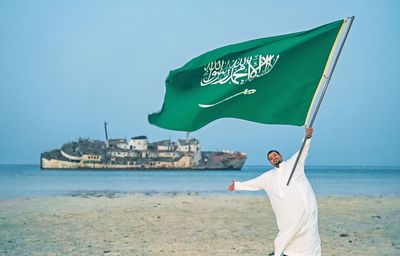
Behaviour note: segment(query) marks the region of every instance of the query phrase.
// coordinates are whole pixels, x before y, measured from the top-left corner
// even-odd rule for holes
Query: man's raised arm
[[[300,160],[305,161],[306,157],[307,158],[310,146],[311,139],[313,131],[313,128],[306,128],[306,140]]]
[[[306,141],[304,147],[302,151],[301,156],[299,159],[299,162],[303,162],[303,164],[306,158],[307,158],[310,146],[311,139],[313,131],[313,129],[311,128],[306,128]],[[293,162],[295,161],[297,157],[299,152],[297,152],[287,161],[295,163]]]

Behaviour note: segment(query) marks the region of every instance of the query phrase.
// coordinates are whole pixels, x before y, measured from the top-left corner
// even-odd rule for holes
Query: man
[[[318,231],[318,212],[316,198],[311,186],[304,172],[304,163],[308,153],[312,134],[312,128],[306,128],[306,140],[304,148],[297,165],[289,186],[286,184],[296,160],[298,153],[294,154],[289,160],[283,161],[282,156],[278,151],[274,150],[268,151],[267,157],[270,163],[276,167],[254,179],[248,181],[242,182],[233,181],[229,188],[230,191],[239,190],[246,190],[250,191],[265,190],[270,200],[272,208],[276,216],[277,224],[279,232],[274,242],[275,252],[275,256],[285,255],[290,256],[317,256],[321,255],[321,250],[320,239]]]

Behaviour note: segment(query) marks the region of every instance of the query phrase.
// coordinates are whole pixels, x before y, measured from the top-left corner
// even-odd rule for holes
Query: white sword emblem
[[[243,94],[243,95],[247,95],[252,94],[256,92],[256,89],[245,89],[244,91],[237,93],[220,101],[213,104],[198,104],[199,107],[203,108],[207,108],[215,106],[233,98]]]

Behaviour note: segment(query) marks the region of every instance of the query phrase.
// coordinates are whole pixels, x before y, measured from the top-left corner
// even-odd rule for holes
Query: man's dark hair
[[[269,155],[270,154],[274,152],[280,155],[281,156],[280,152],[276,150],[270,150],[267,154],[267,158]]]

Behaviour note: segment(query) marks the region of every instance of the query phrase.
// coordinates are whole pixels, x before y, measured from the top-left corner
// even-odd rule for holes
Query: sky
[[[64,143],[80,138],[105,139],[103,122],[107,120],[109,137],[120,138],[146,135],[150,141],[184,138],[186,133],[162,129],[148,123],[147,115],[161,109],[165,91],[165,80],[169,71],[180,67],[196,56],[222,46],[258,38],[302,31],[354,15],[355,19],[315,122],[313,139],[307,165],[400,166],[400,139],[399,132],[400,88],[398,75],[400,64],[399,52],[400,40],[400,1],[252,1],[212,0],[194,1],[104,1],[100,0],[76,1],[42,1],[0,0],[0,164],[39,164],[40,153],[60,147]],[[304,132],[304,127],[260,124],[237,119],[223,118],[189,134],[200,140],[203,150],[234,150],[246,152],[248,156],[247,165],[266,165],[265,153],[270,149],[279,149],[287,158],[300,148]]]

